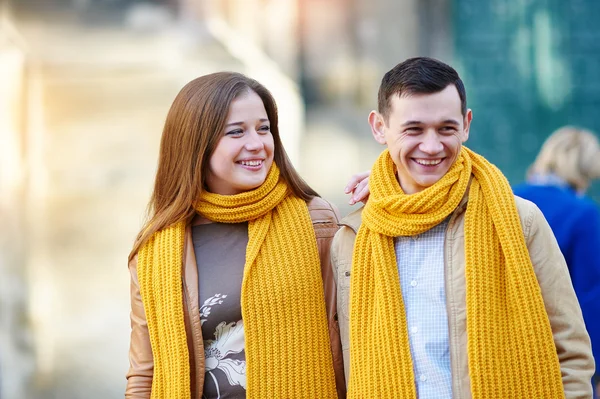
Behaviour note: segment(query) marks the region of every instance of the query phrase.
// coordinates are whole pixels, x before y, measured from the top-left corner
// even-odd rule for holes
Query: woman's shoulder
[[[336,226],[339,222],[339,214],[338,210],[336,206],[330,202],[320,197],[314,197],[307,202],[308,209],[312,220],[313,224],[318,223],[334,223]]]

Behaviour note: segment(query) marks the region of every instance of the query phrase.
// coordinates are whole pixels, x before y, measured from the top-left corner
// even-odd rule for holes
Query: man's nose
[[[427,154],[434,155],[439,153],[443,151],[443,146],[438,135],[436,131],[428,131],[425,136],[420,146],[421,151]]]

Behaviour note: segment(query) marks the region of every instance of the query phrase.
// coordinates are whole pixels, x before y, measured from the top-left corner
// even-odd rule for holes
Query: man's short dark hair
[[[408,59],[397,65],[385,74],[381,82],[378,95],[378,111],[387,119],[389,115],[390,107],[390,98],[395,95],[403,96],[415,94],[430,94],[439,92],[443,90],[448,86],[452,84],[456,87],[461,101],[461,111],[464,117],[467,111],[466,92],[463,83],[455,69],[448,65],[435,59],[426,57],[416,57]]]

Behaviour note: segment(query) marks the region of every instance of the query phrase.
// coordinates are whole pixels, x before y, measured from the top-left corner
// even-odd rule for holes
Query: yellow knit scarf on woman
[[[349,398],[417,398],[405,313],[394,248],[394,237],[420,234],[439,224],[455,210],[464,196],[472,176],[465,219],[465,260],[468,351],[468,360],[472,397],[501,399],[514,398],[564,398],[560,368],[549,321],[525,241],[511,188],[500,171],[481,156],[463,147],[460,156],[445,176],[431,187],[412,195],[405,195],[396,180],[394,164],[387,150],[382,153],[374,165],[370,179],[371,195],[362,215],[362,224],[357,235],[353,256],[350,299],[350,363]]]
[[[337,398],[326,315],[319,254],[313,227],[306,203],[290,193],[286,184],[279,176],[279,169],[274,163],[265,182],[257,189],[237,195],[225,196],[204,192],[196,206],[197,211],[210,220],[225,223],[248,222],[249,241],[247,247],[241,294],[242,317],[244,321],[247,391],[247,398]],[[184,319],[182,288],[182,264],[185,223],[180,223],[154,234],[150,241],[140,250],[138,260],[138,274],[141,294],[146,314],[154,361],[154,372],[151,398],[156,399],[190,399],[190,369]]]

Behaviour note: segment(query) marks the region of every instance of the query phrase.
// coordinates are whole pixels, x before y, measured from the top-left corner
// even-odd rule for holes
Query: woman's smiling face
[[[262,100],[254,91],[248,91],[231,102],[223,135],[210,158],[206,181],[207,188],[210,192],[223,195],[234,195],[257,188],[264,182],[273,162],[274,152],[274,141],[270,129],[270,123]]]

